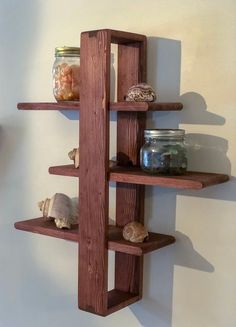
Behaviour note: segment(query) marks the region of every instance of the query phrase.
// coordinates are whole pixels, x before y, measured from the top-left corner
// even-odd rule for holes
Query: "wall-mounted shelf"
[[[80,78],[82,82],[80,87],[81,95],[80,102],[60,102],[18,103],[18,110],[80,110],[80,136],[79,140],[80,156],[80,169],[75,169],[73,165],[54,166],[49,168],[49,173],[58,175],[79,177],[79,229],[76,225],[70,230],[58,230],[52,221],[46,221],[42,218],[31,219],[15,223],[15,228],[21,230],[45,235],[79,243],[79,281],[78,300],[80,309],[100,315],[105,316],[137,301],[142,298],[143,269],[143,255],[175,242],[174,236],[154,233],[150,232],[150,238],[144,243],[133,243],[126,241],[122,238],[122,229],[125,224],[132,221],[144,222],[144,205],[145,185],[153,185],[186,189],[199,189],[228,181],[228,175],[196,172],[189,172],[182,176],[154,176],[147,174],[139,169],[139,151],[143,141],[143,137],[146,121],[146,111],[177,111],[182,109],[182,103],[164,103],[124,102],[125,95],[130,86],[146,81],[146,37],[142,35],[108,29],[104,30],[85,32],[81,34],[81,57]],[[117,111],[117,159],[120,167],[109,169],[109,111]],[[117,94],[118,102],[110,102],[110,75],[111,43],[118,43]],[[109,225],[109,181],[116,182],[116,215],[115,220],[116,226]],[[108,291],[108,249],[115,251],[115,284],[113,290]]]
[[[110,225],[108,227],[108,249],[114,251],[133,255],[140,256],[147,253],[161,248],[175,242],[175,238],[173,236],[155,233],[149,233],[149,237],[148,240],[142,243],[132,243],[123,239],[122,234],[122,229],[116,226]],[[44,235],[62,239],[70,241],[79,242],[78,233],[78,225],[73,225],[71,230],[58,229],[53,221],[46,220],[43,218],[36,218],[34,219],[22,221],[15,223],[15,228],[21,230]]]
[[[183,107],[182,103],[174,102],[171,103],[167,102],[157,102],[153,103],[143,102],[110,102],[109,105],[109,110],[112,111],[126,111],[124,112],[131,111],[137,112],[158,111],[180,111]],[[17,108],[20,110],[68,110],[66,111],[76,110],[74,111],[80,110],[80,102],[72,101],[61,101],[59,102],[54,102],[24,103],[18,103]]]
[[[109,181],[134,184],[149,185],[157,186],[178,188],[183,189],[201,189],[209,186],[218,184],[223,183],[229,180],[228,175],[222,174],[209,173],[199,172],[190,172],[190,171],[183,175],[177,176],[171,176],[151,175],[143,171],[139,168],[133,168],[115,167],[110,170],[108,177]],[[49,168],[49,173],[57,175],[79,177],[79,169],[74,168],[74,165],[62,165],[60,166],[53,166]]]

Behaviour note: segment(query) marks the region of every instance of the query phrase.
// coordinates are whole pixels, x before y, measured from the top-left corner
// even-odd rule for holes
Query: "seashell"
[[[38,206],[40,210],[41,212],[42,210],[43,217],[46,218],[48,217],[48,210],[50,202],[50,198],[47,198],[43,201],[38,202]]]
[[[146,239],[148,238],[148,232],[144,226],[141,223],[134,221],[125,225],[123,229],[123,236],[125,240],[136,243],[142,242]]]
[[[118,165],[118,161],[114,160],[109,160],[109,168],[112,168],[117,166]]]
[[[40,201],[38,204],[39,208],[42,212],[43,213],[43,217],[48,220],[54,219],[55,224],[59,228],[66,228],[70,229],[72,224],[76,224],[78,219],[78,204],[73,202],[68,196],[62,193],[56,193],[52,198],[48,198],[47,197],[45,201]]]
[[[75,168],[79,168],[79,148],[75,148],[69,152],[68,155],[70,159],[74,161],[74,164]],[[109,168],[111,168],[117,166],[118,162],[114,160],[109,160]]]
[[[156,94],[153,88],[149,85],[145,83],[139,83],[139,84],[131,86],[129,89],[125,98],[126,101],[143,101],[152,102],[156,100]]]
[[[75,148],[69,152],[68,155],[71,160],[74,160],[75,169],[76,168],[80,167],[79,166],[79,148]]]

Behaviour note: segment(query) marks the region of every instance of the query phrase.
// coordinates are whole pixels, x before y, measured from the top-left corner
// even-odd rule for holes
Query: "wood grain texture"
[[[81,82],[81,89],[80,112],[80,137],[79,141],[80,153],[80,174],[79,185],[80,215],[84,218],[80,220],[79,237],[80,241],[79,252],[79,296],[78,300],[80,309],[102,315],[107,311],[108,245],[108,183],[107,179],[109,152],[109,112],[108,114],[110,67],[110,43],[109,34],[105,31],[98,31],[95,33],[81,33]]]
[[[113,233],[109,239],[109,249],[118,252],[136,256],[141,256],[145,254],[161,248],[171,244],[175,242],[175,238],[173,236],[162,234],[157,233],[149,232],[149,239],[146,241],[142,243],[134,243],[127,241],[123,239],[122,235],[117,232],[118,233]]]
[[[19,103],[17,104],[17,108],[20,110],[80,110],[80,102],[78,101],[61,101],[59,102],[25,102]]]
[[[229,176],[224,174],[220,174],[199,172],[187,172],[183,175],[175,176],[151,175],[143,171],[139,168],[128,168],[121,167],[113,169],[110,173],[110,181],[113,181],[127,183],[131,183],[131,188],[134,183],[144,185],[153,185],[173,188],[188,189],[201,189],[210,186],[218,184],[223,183],[229,180]]]
[[[104,29],[102,30],[96,30],[84,32],[84,33],[88,33],[91,37],[97,34],[98,32],[105,33],[108,35],[111,41],[111,43],[120,44],[127,44],[135,42],[145,42],[146,38],[146,36],[139,34],[123,31],[108,29]]]
[[[188,172],[181,176],[174,176],[152,175],[146,173],[139,168],[132,167],[128,168],[124,167],[115,167],[110,170],[109,179],[111,181],[120,182],[120,188],[122,188],[122,182],[124,188],[127,188],[127,183],[131,183],[129,187],[130,193],[131,195],[132,189],[134,194],[130,197],[133,198],[135,195],[136,189],[133,184],[137,184],[157,186],[178,188],[183,189],[199,189],[218,184],[223,183],[229,180],[229,176],[225,174],[221,174],[201,172]],[[73,165],[63,165],[61,166],[55,166],[49,168],[49,172],[52,174],[68,176],[72,176],[79,177],[79,169],[75,169]],[[123,213],[125,217],[129,216],[130,209],[127,205],[124,209]],[[127,200],[128,204],[130,202],[128,198]],[[134,213],[135,217],[138,213]]]
[[[50,220],[45,220],[45,218],[41,217],[40,218],[36,218],[28,220],[20,221],[16,222],[14,225],[15,228],[19,230],[30,232],[43,235],[61,239],[69,241],[77,242],[79,241],[78,234],[78,225],[72,225],[72,227],[70,230],[62,229],[58,229],[55,224],[54,221]]]
[[[126,292],[123,292],[119,290],[115,289],[114,289],[108,292],[108,309],[107,314],[110,314],[127,306],[140,300],[140,296],[138,294],[134,294]]]
[[[149,239],[142,243],[132,243],[123,239],[122,233],[122,229],[112,225],[109,225],[108,234],[108,249],[110,250],[137,256],[141,256],[145,254],[159,249],[163,247],[171,244],[175,242],[175,240],[173,236],[156,233],[149,232]],[[16,222],[14,227],[19,230],[30,232],[47,236],[80,243],[78,236],[78,225],[73,225],[70,230],[64,229],[58,229],[55,225],[54,221],[50,220],[46,220],[42,217],[38,218]]]
[[[182,103],[175,102],[171,103],[167,102],[155,102],[151,103],[145,102],[126,102],[109,102],[109,110],[112,111],[125,111],[125,112],[129,111],[133,112],[162,111],[180,111],[183,107]],[[80,102],[74,101],[61,101],[59,102],[41,102],[35,103],[31,102],[25,103],[18,103],[17,108],[20,110],[62,110],[75,111],[80,110]]]
[[[55,175],[68,176],[75,177],[79,177],[79,172],[80,172],[79,168],[75,168],[73,163],[72,165],[67,165],[53,166],[49,167],[48,172],[51,174]]]
[[[139,112],[118,112],[117,119],[117,160],[121,166],[137,165],[139,161],[139,153],[141,145],[143,141],[143,136],[146,120],[145,113]],[[118,44],[118,101],[123,101],[129,87],[140,82],[146,82],[146,38],[143,38],[142,42],[136,42],[126,45]],[[116,196],[116,225],[123,226],[128,222],[136,220],[142,222],[144,221],[144,187],[139,185],[133,185],[117,183]],[[143,257],[138,258],[134,256],[117,252],[115,256],[115,289],[125,292],[137,294],[142,298],[143,268]]]

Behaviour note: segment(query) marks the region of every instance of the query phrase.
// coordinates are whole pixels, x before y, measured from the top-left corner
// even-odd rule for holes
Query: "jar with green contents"
[[[140,154],[140,164],[142,169],[147,172],[152,174],[175,175],[180,175],[185,173],[187,169],[187,164],[186,147],[184,141],[185,131],[181,129],[145,129],[144,132],[145,143],[141,149]]]

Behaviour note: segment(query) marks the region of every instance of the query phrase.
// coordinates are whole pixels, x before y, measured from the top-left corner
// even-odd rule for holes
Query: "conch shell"
[[[125,100],[128,101],[138,101],[142,102],[143,101],[152,102],[156,100],[156,94],[153,88],[149,85],[145,83],[139,83],[139,84],[131,86],[128,91]]]
[[[69,152],[68,155],[70,159],[74,161],[74,164],[75,168],[79,168],[79,148],[75,148]],[[109,168],[113,168],[113,167],[117,166],[118,162],[115,160],[109,160]]]
[[[134,221],[125,225],[123,229],[123,236],[125,240],[136,243],[142,242],[146,239],[148,238],[148,232],[144,226],[141,223]]]
[[[55,224],[59,228],[65,228],[70,229],[72,224],[74,224],[78,223],[78,204],[73,202],[68,196],[62,193],[56,193],[51,199],[47,197],[44,201],[40,201],[38,204],[40,211],[42,211],[43,215],[44,218],[48,220],[54,219]]]

